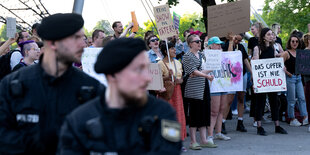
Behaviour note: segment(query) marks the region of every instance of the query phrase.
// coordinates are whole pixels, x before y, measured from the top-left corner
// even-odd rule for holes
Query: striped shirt
[[[203,100],[204,91],[205,87],[205,81],[206,81],[204,77],[189,77],[186,84],[185,89],[184,97],[188,98],[197,99]],[[201,71],[202,69],[200,59],[195,56],[192,52],[187,52],[183,57],[183,65],[185,73],[185,75],[189,75],[195,71],[196,70],[197,70]],[[202,55],[199,51],[199,57],[203,57],[203,53]]]

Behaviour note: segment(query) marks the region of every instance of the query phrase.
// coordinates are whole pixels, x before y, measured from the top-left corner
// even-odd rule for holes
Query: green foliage
[[[307,28],[307,24],[310,23],[310,1],[308,0],[265,0],[265,5],[263,9],[263,14],[262,16],[265,21],[270,27],[274,23],[278,23],[281,25],[281,29],[282,33],[279,35],[282,39],[283,43],[283,47],[285,47],[285,45],[292,30],[296,29],[305,33],[308,31]]]
[[[8,40],[8,39],[6,35],[7,31],[6,33],[6,24],[3,24],[1,28],[0,29],[0,41],[3,41]]]
[[[113,35],[114,32],[113,31],[109,22],[110,21],[105,20],[101,20],[97,22],[96,25],[91,32],[88,33],[92,34],[92,33],[95,29],[99,29],[104,30],[105,34],[108,35]]]

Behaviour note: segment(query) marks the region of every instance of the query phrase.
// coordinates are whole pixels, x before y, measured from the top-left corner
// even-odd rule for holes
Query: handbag
[[[174,92],[175,82],[171,82],[173,81],[169,78],[168,80],[164,80],[164,86],[166,90],[165,92],[159,93],[158,92],[158,97],[167,101],[169,101],[171,98]],[[163,62],[166,67],[168,70],[169,73],[169,69],[165,62]],[[175,61],[174,64],[175,66]],[[176,70],[176,72],[175,75],[177,72]]]

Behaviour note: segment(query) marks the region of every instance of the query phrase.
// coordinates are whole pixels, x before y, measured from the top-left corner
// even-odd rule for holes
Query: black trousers
[[[266,103],[266,96],[268,95],[270,107],[271,108],[271,112],[272,120],[274,121],[278,121],[279,119],[279,112],[278,97],[277,92],[274,92],[270,93],[261,93],[255,94],[257,98],[256,98],[257,100],[255,108],[255,120],[257,121],[261,121],[264,110]]]

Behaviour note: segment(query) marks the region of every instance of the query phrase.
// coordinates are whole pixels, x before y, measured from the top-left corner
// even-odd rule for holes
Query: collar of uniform
[[[44,69],[42,67],[43,54],[40,56],[39,67],[42,74],[43,79],[45,79],[48,83],[50,85],[56,84],[58,82],[56,81],[61,81],[61,79],[68,77],[69,77],[72,72],[73,68],[73,67],[71,64],[64,73],[64,74],[59,77],[55,77],[50,75],[46,73]]]

